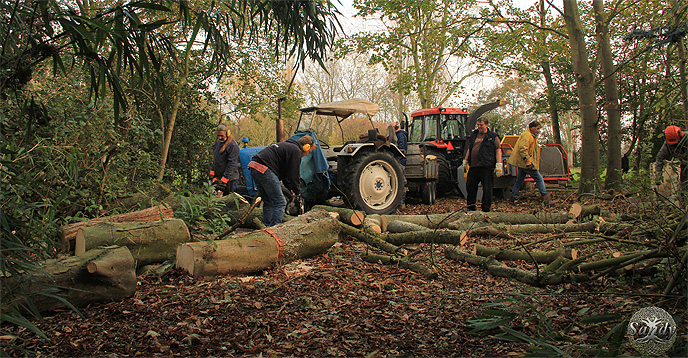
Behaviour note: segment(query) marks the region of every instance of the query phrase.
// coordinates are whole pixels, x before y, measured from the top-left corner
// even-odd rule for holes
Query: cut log
[[[378,234],[382,233],[381,222],[380,215],[376,214],[367,215],[363,221],[363,230],[368,233],[374,234]]]
[[[330,212],[335,212],[339,214],[339,218],[343,223],[354,226],[360,226],[366,216],[365,212],[350,209],[346,208],[335,207],[324,205],[316,205],[311,209],[319,209],[324,210]]]
[[[453,212],[455,213],[439,214],[415,215],[386,215],[389,222],[396,221],[400,221],[423,226],[430,229],[442,228],[446,228],[448,224],[461,218],[464,214],[460,212]]]
[[[239,236],[235,235],[223,240],[182,244],[177,247],[177,267],[184,269],[194,276],[212,276],[230,274],[236,275],[255,272],[269,268],[279,263],[287,263],[298,259],[311,257],[325,252],[338,240],[341,227],[340,221],[331,217],[325,210],[314,209],[285,223]]]
[[[160,263],[174,258],[178,244],[190,242],[191,240],[189,231],[185,223],[179,219],[166,219],[161,221],[151,222],[123,223],[102,223],[92,226],[80,228],[77,233],[75,255],[81,255],[90,250],[102,246],[118,245],[128,247],[139,267],[154,263]]]
[[[382,239],[392,244],[397,245],[411,244],[428,243],[445,244],[462,245],[467,239],[467,234],[463,231],[441,229],[439,230],[414,231],[405,233],[395,233],[382,235]]]
[[[496,212],[476,212],[467,213],[453,222],[447,224],[446,228],[457,230],[470,230],[482,226],[493,224],[515,225],[538,224],[563,224],[567,222],[571,219],[571,215],[567,213],[540,213],[536,214],[520,213]],[[482,223],[485,225],[478,225]]]
[[[75,307],[81,307],[92,303],[118,301],[133,296],[136,290],[137,282],[134,259],[127,247],[119,247],[115,246],[91,250],[79,256],[73,256],[41,262],[39,270],[34,273],[15,278],[11,277],[2,278],[6,284],[25,294],[29,297],[39,312],[48,312],[67,307],[63,302],[48,295],[54,295],[62,297]],[[11,304],[15,304],[26,308],[24,301],[5,302],[7,308]]]
[[[529,251],[529,252],[514,250],[508,250],[480,245],[474,245],[473,250],[474,255],[486,257],[493,257],[498,260],[507,260],[511,261],[520,260],[531,262],[535,261],[537,263],[550,263],[554,261],[559,257],[563,257],[567,259],[573,259],[573,250],[569,249],[563,249],[551,251]]]
[[[174,218],[174,211],[170,206],[164,205],[159,205],[142,210],[99,218],[95,218],[90,220],[72,223],[62,229],[61,234],[61,250],[65,252],[74,250],[76,235],[79,228],[88,227],[96,225],[105,222],[116,222],[120,223],[131,222],[146,222],[159,221],[168,218]]]
[[[600,207],[596,205],[584,205],[580,203],[573,203],[568,213],[574,218],[579,221],[594,216],[599,216],[601,212]]]
[[[405,233],[415,231],[425,231],[432,230],[424,226],[408,222],[397,220],[388,222],[387,229],[390,233]]]

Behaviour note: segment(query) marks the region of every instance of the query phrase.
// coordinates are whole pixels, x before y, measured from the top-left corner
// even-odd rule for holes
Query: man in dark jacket
[[[680,160],[680,170],[679,177],[681,190],[688,190],[688,167],[686,164],[686,155],[688,152],[688,143],[683,131],[678,126],[672,125],[665,128],[665,142],[658,153],[654,164],[655,176],[655,181],[658,186],[661,182],[661,179],[663,174],[664,162],[674,158]]]
[[[467,199],[467,210],[472,211],[476,210],[477,191],[480,183],[482,183],[483,189],[481,204],[482,211],[489,212],[492,204],[493,188],[493,173],[500,177],[503,175],[502,160],[502,154],[499,136],[495,132],[488,130],[488,120],[482,117],[477,120],[477,129],[473,131],[467,143],[465,150],[466,153],[463,162],[464,170],[468,170],[466,181]]]
[[[239,146],[232,137],[229,128],[224,123],[219,125],[216,130],[218,140],[215,142],[213,153],[213,165],[210,174],[211,181],[216,190],[224,195],[228,194],[236,190],[236,184],[239,177]]]
[[[275,143],[256,154],[248,165],[252,179],[256,185],[258,194],[263,199],[263,225],[272,226],[282,223],[283,216],[286,205],[286,200],[282,193],[280,179],[286,188],[297,198],[300,194],[300,164],[301,158],[311,153],[315,147],[312,137],[304,134],[298,141],[291,138],[284,142]]]

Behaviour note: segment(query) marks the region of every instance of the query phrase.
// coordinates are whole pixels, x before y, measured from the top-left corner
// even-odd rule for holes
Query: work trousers
[[[517,178],[513,187],[512,192],[512,197],[517,200],[519,191],[525,181],[526,175],[528,175],[533,178],[536,184],[541,195],[546,195],[547,193],[545,186],[544,180],[542,176],[537,169],[530,169],[518,167],[518,171]]]
[[[283,195],[279,178],[276,174],[267,168],[263,174],[253,168],[250,168],[250,174],[256,186],[258,194],[262,199],[263,204],[263,224],[268,227],[280,224],[282,223],[285,208],[287,202]]]
[[[483,212],[489,212],[491,207],[493,196],[493,178],[494,168],[482,167],[477,167],[471,166],[468,170],[466,187],[467,193],[467,210],[472,211],[476,211],[476,206],[477,194],[479,186],[482,182],[483,189],[482,187],[483,193],[481,201],[481,208]]]

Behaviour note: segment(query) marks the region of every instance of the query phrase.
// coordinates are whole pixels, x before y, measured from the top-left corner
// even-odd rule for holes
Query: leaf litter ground
[[[346,236],[326,254],[270,269],[256,276],[233,277],[227,276],[206,280],[196,279],[179,270],[171,270],[160,276],[149,273],[141,276],[135,296],[124,301],[92,305],[80,310],[83,316],[64,310],[34,323],[48,335],[42,339],[21,328],[5,326],[15,337],[3,336],[3,344],[11,356],[91,357],[212,356],[460,356],[522,356],[528,353],[529,344],[495,339],[490,335],[471,334],[468,320],[487,308],[486,304],[521,294],[525,303],[535,308],[511,321],[511,327],[529,335],[535,335],[545,323],[571,345],[594,346],[610,329],[610,325],[582,326],[580,320],[591,315],[616,313],[626,318],[642,307],[657,305],[663,288],[644,278],[602,279],[590,283],[534,288],[510,279],[491,276],[481,268],[445,259],[442,245],[424,244],[419,255],[423,263],[436,268],[440,274],[439,279],[429,280],[407,269],[363,262],[358,255],[373,249]],[[543,208],[534,197],[526,197],[515,207],[497,198],[493,211],[511,212],[566,211],[572,202],[573,193],[556,191],[554,207]],[[431,206],[410,203],[399,211],[403,214],[447,213],[465,209],[465,199],[443,198]],[[673,314],[683,314],[678,333],[685,335],[686,299],[675,299],[663,302],[662,307]],[[469,242],[505,248],[504,239],[470,238]],[[624,209],[624,205],[608,201],[597,201],[613,212]],[[508,263],[529,270],[533,265],[523,262]],[[634,354],[632,348],[622,348],[621,353]],[[586,250],[611,250],[601,245]],[[521,239],[525,242],[538,240],[535,236]],[[550,241],[537,248],[549,249]]]

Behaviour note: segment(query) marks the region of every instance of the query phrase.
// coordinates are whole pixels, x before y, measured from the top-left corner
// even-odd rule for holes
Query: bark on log
[[[559,256],[553,261],[548,265],[546,266],[545,271],[554,272],[556,272],[561,266],[570,261],[570,260],[562,256]]]
[[[194,276],[212,276],[228,274],[241,274],[255,272],[269,268],[279,263],[286,263],[299,259],[309,257],[326,252],[338,239],[341,226],[340,222],[332,217],[325,211],[317,209],[308,212],[283,224],[239,236],[235,235],[225,240],[221,240],[183,244],[177,247],[177,267],[184,269]]]
[[[368,244],[379,249],[389,253],[394,254],[400,251],[401,249],[393,244],[389,243],[382,239],[380,235],[376,235],[370,234],[346,224],[342,224],[342,228],[341,231],[343,235],[347,235],[352,237],[360,241]]]
[[[81,255],[90,250],[102,246],[118,245],[128,247],[139,267],[153,263],[160,263],[175,257],[178,244],[187,242],[191,240],[189,231],[185,223],[179,219],[166,219],[162,221],[130,223],[100,223],[94,226],[80,228],[77,234],[76,241],[75,255]]]
[[[59,259],[47,260],[41,263],[39,271],[16,278],[10,277],[3,278],[9,286],[18,285],[17,290],[27,294],[39,312],[48,312],[67,307],[62,301],[41,293],[53,294],[64,298],[75,307],[81,307],[92,303],[118,301],[133,296],[136,290],[137,281],[134,258],[126,247],[113,246],[91,250],[80,256],[71,256]],[[3,296],[3,302],[8,305],[17,304],[24,306],[23,302],[7,302]]]
[[[516,235],[532,234],[536,233],[540,234],[549,233],[574,232],[592,232],[596,231],[599,225],[599,221],[588,221],[590,222],[563,224],[532,224],[510,225],[503,225],[494,226],[497,230],[505,232],[509,234]]]
[[[549,251],[531,251],[527,252],[515,250],[509,250],[479,245],[474,245],[473,250],[474,255],[486,257],[493,257],[498,260],[507,260],[512,261],[521,260],[529,262],[533,262],[533,260],[538,263],[550,263],[561,257],[568,259],[574,259],[578,256],[573,249],[564,249]]]
[[[399,221],[420,225],[430,229],[443,228],[447,228],[448,224],[461,218],[464,214],[460,212],[453,212],[455,213],[420,215],[386,215],[388,222]]]
[[[427,227],[409,222],[402,221],[398,220],[388,222],[387,229],[390,233],[404,233],[416,231],[423,231],[432,230]]]
[[[635,224],[624,222],[610,222],[602,221],[599,226],[598,231],[604,235],[614,235],[623,232],[628,232],[632,231],[635,226]]]
[[[496,212],[476,212],[467,213],[462,217],[455,221],[447,224],[446,228],[457,230],[470,230],[479,227],[497,223],[506,225],[547,224],[560,224],[567,223],[572,217],[567,213],[540,213],[536,214],[520,213]]]
[[[448,230],[444,229],[436,230],[428,230],[422,231],[415,231],[403,233],[399,233],[385,234],[380,237],[391,244],[398,245],[410,244],[429,243],[444,244],[463,245],[467,239],[467,235],[465,231]]]
[[[381,263],[387,265],[394,265],[408,269],[418,273],[422,275],[428,279],[434,279],[438,276],[437,272],[426,267],[420,264],[411,262],[409,260],[396,258],[388,255],[379,255],[371,253],[362,253],[361,256],[362,260],[371,263]]]
[[[356,210],[345,208],[335,207],[324,205],[316,205],[311,208],[324,210],[330,212],[334,212],[339,214],[339,218],[343,223],[354,226],[360,226],[366,216],[364,212]]]
[[[76,235],[79,228],[90,227],[105,222],[115,222],[119,223],[134,222],[152,222],[174,217],[174,211],[170,206],[162,204],[162,205],[155,206],[142,210],[104,217],[96,218],[86,221],[72,223],[62,229],[61,234],[61,250],[65,252],[74,250]]]
[[[501,263],[493,258],[484,257],[473,255],[463,250],[452,247],[445,249],[445,257],[453,260],[462,261],[485,268],[489,272],[493,275],[501,277],[512,278],[524,283],[536,286],[554,285],[564,283],[569,283],[584,282],[589,280],[588,275],[576,274],[553,273],[545,271],[541,271],[539,275],[529,271],[505,266]]]

